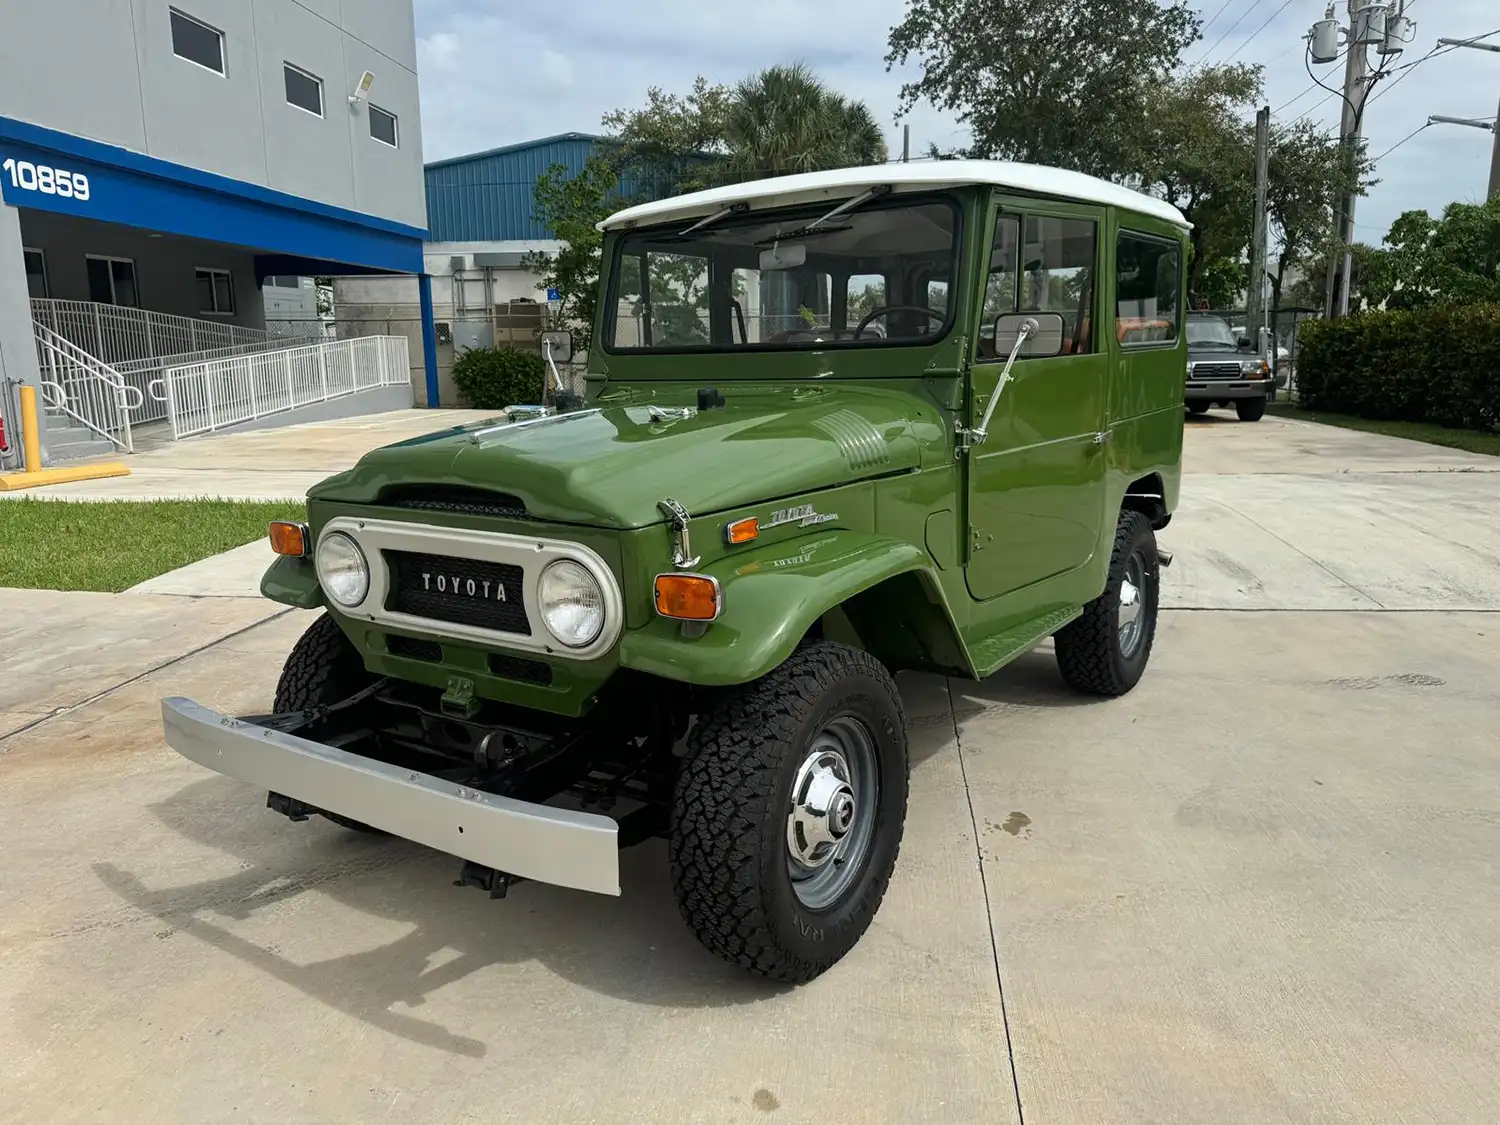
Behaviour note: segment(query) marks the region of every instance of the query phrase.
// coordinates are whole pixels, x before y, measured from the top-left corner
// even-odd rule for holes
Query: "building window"
[[[371,104],[368,108],[368,114],[370,134],[373,138],[392,147],[398,147],[397,120],[396,116]]]
[[[199,309],[201,313],[208,315],[233,315],[234,311],[232,276],[228,270],[211,268],[198,268],[195,272]]]
[[[286,100],[288,104],[320,117],[323,115],[322,83],[320,79],[288,63],[284,65],[284,83]]]
[[[44,252],[39,249],[30,248],[23,248],[23,258],[29,296],[33,298],[46,298],[49,294]]]
[[[85,258],[90,300],[95,302],[130,307],[140,306],[135,264],[132,260],[102,256],[89,255]]]
[[[221,75],[225,75],[224,50],[224,37],[222,32],[175,9],[169,9],[173,51],[177,56]]]
[[[1174,242],[1128,231],[1120,231],[1117,248],[1117,331],[1122,345],[1143,345],[1175,342],[1178,336],[1181,277],[1179,245]]]
[[[301,288],[301,278],[293,275],[274,275],[266,279],[268,284],[277,288],[297,289]]]

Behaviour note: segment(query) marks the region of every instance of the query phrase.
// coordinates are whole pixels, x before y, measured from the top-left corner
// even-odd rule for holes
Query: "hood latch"
[[[680,569],[691,569],[700,562],[700,558],[692,555],[691,551],[688,525],[691,517],[686,509],[678,502],[670,497],[659,502],[657,506],[667,517],[667,525],[673,536],[673,564]]]

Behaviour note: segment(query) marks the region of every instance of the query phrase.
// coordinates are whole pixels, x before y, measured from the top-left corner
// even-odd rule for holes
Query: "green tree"
[[[1201,20],[1187,0],[908,0],[905,16],[890,32],[887,68],[916,60],[921,76],[901,89],[903,110],[923,100],[952,113],[973,131],[972,156],[1007,158],[1061,166],[1108,177],[1134,173],[1137,126],[1146,115],[1149,89],[1179,66],[1183,51],[1199,37]]]
[[[1273,128],[1269,156],[1268,212],[1276,252],[1269,266],[1273,309],[1281,306],[1288,275],[1295,270],[1312,266],[1317,255],[1335,238],[1334,215],[1337,202],[1347,191],[1362,195],[1369,189],[1374,164],[1362,147],[1351,166],[1334,134],[1305,119]],[[1322,259],[1326,273],[1326,252]],[[1321,296],[1315,306],[1323,306]]]
[[[722,167],[727,155],[726,122],[733,94],[728,86],[711,84],[700,75],[686,95],[671,94],[658,87],[649,87],[645,106],[638,109],[618,109],[606,115],[601,122],[613,141],[610,157],[617,171],[643,186],[649,196],[664,197],[704,188],[722,179]]]
[[[1248,266],[1244,260],[1228,257],[1224,257],[1206,264],[1202,270],[1199,286],[1195,296],[1206,302],[1212,310],[1231,310],[1237,306],[1246,290]]]
[[[555,254],[531,253],[523,261],[524,267],[539,274],[538,290],[555,289],[561,294],[560,323],[572,335],[575,352],[585,352],[590,347],[597,303],[602,255],[602,236],[596,225],[617,208],[618,171],[608,159],[595,155],[575,177],[564,164],[553,165],[539,178],[534,195],[534,217],[565,245]]]
[[[1189,291],[1195,296],[1204,298],[1204,270],[1227,257],[1238,262],[1248,247],[1253,229],[1254,189],[1254,136],[1245,114],[1261,95],[1262,83],[1261,67],[1246,65],[1205,66],[1151,80],[1143,93],[1141,118],[1128,126],[1127,152],[1142,189],[1173,204],[1194,224],[1190,236]]]
[[[1483,204],[1451,203],[1437,220],[1423,210],[1407,211],[1396,220],[1385,238],[1385,267],[1367,288],[1366,296],[1374,304],[1409,310],[1500,301],[1500,198]]]
[[[1377,306],[1384,297],[1372,297],[1372,293],[1384,293],[1387,289],[1388,256],[1387,251],[1362,243],[1352,245],[1351,294],[1351,310]],[[1330,255],[1331,241],[1294,267],[1298,278],[1285,286],[1283,306],[1322,310],[1325,304],[1326,280]]]
[[[806,65],[773,66],[738,83],[729,101],[724,124],[728,153],[726,170],[730,179],[743,180],[885,162],[888,154],[882,131],[866,105],[847,99],[822,83]]]

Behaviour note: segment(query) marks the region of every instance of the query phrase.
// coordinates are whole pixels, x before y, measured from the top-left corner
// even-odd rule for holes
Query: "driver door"
[[[986,600],[1015,592],[1088,564],[1098,546],[1103,520],[1108,349],[1097,328],[1110,322],[1099,314],[1105,226],[1103,209],[1058,204],[1018,205],[1008,200],[994,214],[991,263],[971,377],[974,426],[995,390],[1007,356],[994,354],[994,319],[1006,313],[1050,312],[1062,315],[1065,326],[1061,355],[1018,359],[990,423],[987,442],[969,450],[967,484],[970,534],[967,585],[974,599]]]

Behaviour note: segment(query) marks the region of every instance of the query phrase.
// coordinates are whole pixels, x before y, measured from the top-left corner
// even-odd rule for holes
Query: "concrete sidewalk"
[[[414,409],[223,436],[210,435],[166,444],[123,459],[132,472],[128,477],[54,486],[26,493],[42,500],[143,500],[213,498],[269,501],[304,498],[308,489],[328,476],[348,468],[371,449],[443,429],[493,417],[490,411]]]

